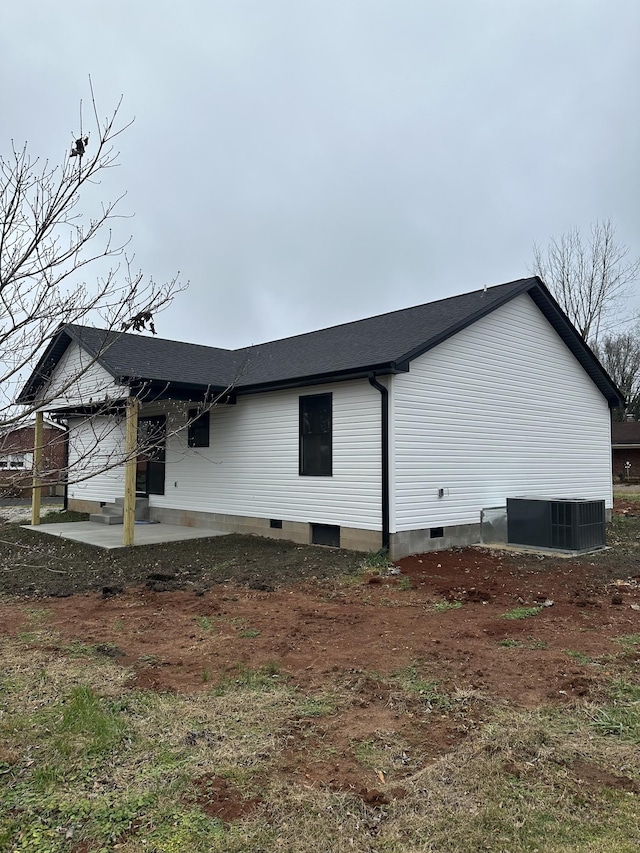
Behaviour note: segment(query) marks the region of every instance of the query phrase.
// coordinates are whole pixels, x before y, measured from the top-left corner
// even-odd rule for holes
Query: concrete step
[[[98,513],[90,514],[90,521],[92,522],[110,525],[123,524],[123,515]]]
[[[116,504],[106,504],[101,507],[101,513],[106,516],[123,516],[123,507]]]
[[[100,513],[95,513],[90,515],[90,521],[110,525],[123,524],[124,508],[124,497],[116,498],[114,503],[104,504],[101,508]],[[148,511],[149,503],[148,498],[142,497],[136,497],[135,506],[135,521],[143,521],[148,519]]]
[[[135,520],[141,521],[142,520],[148,520],[149,499],[145,497],[136,497],[135,502]],[[115,499],[115,504],[121,513],[123,512],[124,502],[124,497],[119,497]]]

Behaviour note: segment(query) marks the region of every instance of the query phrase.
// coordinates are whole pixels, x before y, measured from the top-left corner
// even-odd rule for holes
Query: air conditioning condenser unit
[[[605,501],[571,498],[516,497],[507,499],[507,533],[508,543],[536,547],[578,552],[600,548],[606,545]]]

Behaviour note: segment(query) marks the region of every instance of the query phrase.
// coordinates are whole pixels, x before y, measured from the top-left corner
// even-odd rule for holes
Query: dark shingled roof
[[[146,382],[196,388],[225,389],[232,385],[237,393],[367,375],[371,373],[383,374],[406,370],[411,360],[522,293],[529,294],[612,405],[619,405],[619,393],[582,339],[568,321],[540,280],[536,276],[469,293],[312,332],[233,351],[131,334],[123,334],[79,326],[64,326],[49,347],[20,395],[20,402],[32,400],[70,342],[76,339],[110,373],[124,384]]]
[[[108,332],[98,329],[80,326],[66,326],[65,331],[92,355],[96,357],[102,366],[115,377],[126,380],[137,379],[193,385],[208,385],[225,387],[229,384],[228,377],[233,376],[236,370],[237,355],[233,351],[217,348],[128,333]]]
[[[612,430],[612,446],[623,445],[636,445],[640,446],[640,422],[634,421],[628,422],[613,422],[611,426]]]
[[[368,371],[373,367],[406,369],[405,363],[418,350],[425,350],[447,336],[447,332],[454,327],[458,330],[483,313],[488,313],[521,288],[521,281],[495,287],[384,314],[308,333],[263,344],[245,351],[249,363],[238,385],[258,385],[330,374],[340,374],[349,372]]]

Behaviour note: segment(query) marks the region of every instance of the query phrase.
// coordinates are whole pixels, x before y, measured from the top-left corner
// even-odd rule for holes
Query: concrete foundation
[[[311,544],[311,523],[282,520],[282,527],[272,527],[270,519],[233,515],[156,507],[151,506],[149,510],[149,520],[195,528],[206,528],[231,533],[250,534],[291,541],[300,544]],[[382,538],[380,531],[367,530],[345,527],[340,527],[340,544],[342,548],[366,552],[375,552],[381,548]]]
[[[290,541],[300,544],[311,544],[311,523],[282,520],[282,527],[272,527],[270,519],[207,512],[155,507],[149,507],[149,520],[173,525],[229,533],[249,534]],[[481,544],[481,524],[477,524],[453,525],[442,529],[442,536],[431,536],[434,528],[430,528],[392,533],[390,537],[390,556],[393,561],[409,555]],[[376,552],[382,548],[382,535],[380,531],[344,527],[340,527],[340,544],[342,548],[369,553]],[[69,509],[86,512],[100,512],[100,503],[93,501],[69,500]],[[611,521],[611,510],[606,510],[606,521]]]
[[[390,534],[390,556],[393,561],[406,556],[433,551],[445,550],[454,547],[463,547],[478,544],[480,540],[480,523],[475,524],[457,525],[442,528],[443,536],[432,537],[431,533],[433,528],[406,531]]]

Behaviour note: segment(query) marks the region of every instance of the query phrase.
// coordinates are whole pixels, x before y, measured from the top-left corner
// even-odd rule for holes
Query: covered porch
[[[209,410],[212,406],[233,404],[236,400],[228,393],[211,394],[209,388],[201,395],[189,389],[166,387],[160,389],[145,387],[127,398],[87,407],[70,407],[56,411],[57,417],[86,419],[98,416],[111,419],[116,429],[122,430],[122,449],[104,464],[103,473],[119,468],[124,473],[120,496],[107,493],[97,509],[85,509],[91,513],[90,521],[45,525],[40,532],[106,548],[163,543],[225,534],[222,531],[167,523],[147,522],[149,495],[164,495],[166,442],[170,431],[184,431],[188,446],[200,446],[198,430],[205,423],[208,443]],[[40,529],[40,510],[42,482],[39,476],[43,442],[41,436],[43,413],[38,411],[36,418],[31,523],[32,529]],[[184,415],[183,422],[177,427],[173,424],[167,426],[169,417],[179,411]],[[81,470],[80,482],[86,478]]]

